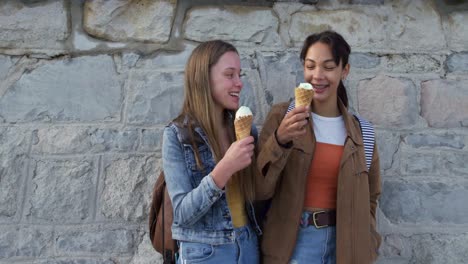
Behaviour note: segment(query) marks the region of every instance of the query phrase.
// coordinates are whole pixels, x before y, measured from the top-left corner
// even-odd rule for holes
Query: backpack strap
[[[375,133],[372,124],[368,121],[357,115],[353,116],[359,121],[365,150],[366,163],[368,170],[370,170],[375,142]]]
[[[361,117],[357,115],[353,115],[359,122],[364,145],[365,155],[366,159],[366,163],[368,170],[370,170],[371,162],[372,162],[373,152],[375,141],[375,133],[372,124],[368,121]],[[293,99],[289,105],[287,109],[286,114],[293,110],[295,107],[295,102]]]
[[[292,100],[289,105],[287,109],[286,114],[293,110],[295,107],[295,100]]]

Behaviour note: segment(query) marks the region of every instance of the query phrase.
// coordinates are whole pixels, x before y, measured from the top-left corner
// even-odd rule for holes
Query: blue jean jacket
[[[195,127],[196,134],[195,139],[204,171],[198,170],[190,137],[183,125],[173,122],[164,128],[162,152],[163,169],[166,176],[165,180],[174,210],[172,229],[173,239],[217,245],[235,242],[234,229],[224,190],[217,187],[210,173],[215,166],[215,161],[205,134],[200,127]],[[248,202],[246,206],[250,224],[259,236],[261,232],[256,220],[252,203]],[[253,128],[254,137],[257,135],[257,129]]]

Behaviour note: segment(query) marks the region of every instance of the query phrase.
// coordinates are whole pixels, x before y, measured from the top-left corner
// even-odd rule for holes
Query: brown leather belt
[[[321,228],[329,226],[335,226],[336,224],[336,210],[331,210],[333,211],[322,211],[308,212],[309,214],[308,221],[308,225],[312,225],[316,227],[317,228]]]

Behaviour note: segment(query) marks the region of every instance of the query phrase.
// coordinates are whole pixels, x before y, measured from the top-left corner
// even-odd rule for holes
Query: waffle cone
[[[295,106],[309,106],[311,102],[314,95],[314,90],[311,89],[295,88]]]
[[[248,136],[250,136],[251,129],[253,118],[252,114],[247,116],[241,116],[241,117],[234,120],[235,131],[236,135],[236,139],[239,140],[244,138]]]

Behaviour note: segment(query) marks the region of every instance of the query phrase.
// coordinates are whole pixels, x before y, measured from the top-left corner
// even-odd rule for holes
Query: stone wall
[[[326,1],[216,0],[179,1],[175,0],[98,0],[92,1],[50,0],[3,0],[0,4],[0,263],[84,263],[88,264],[115,263],[161,263],[160,256],[152,250],[147,234],[148,205],[153,184],[161,167],[161,132],[165,124],[179,112],[183,97],[183,75],[184,65],[192,49],[201,41],[220,38],[232,42],[239,49],[242,59],[244,89],[240,100],[254,111],[256,124],[260,127],[272,104],[293,98],[293,86],[302,80],[302,69],[298,57],[301,42],[308,34],[330,28],[342,33],[352,46],[351,73],[346,83],[353,110],[373,122],[376,126],[383,179],[383,189],[378,216],[379,229],[384,238],[379,263],[466,263],[468,256],[468,79],[468,4],[463,1],[432,1],[416,0],[375,1],[331,0]]]

